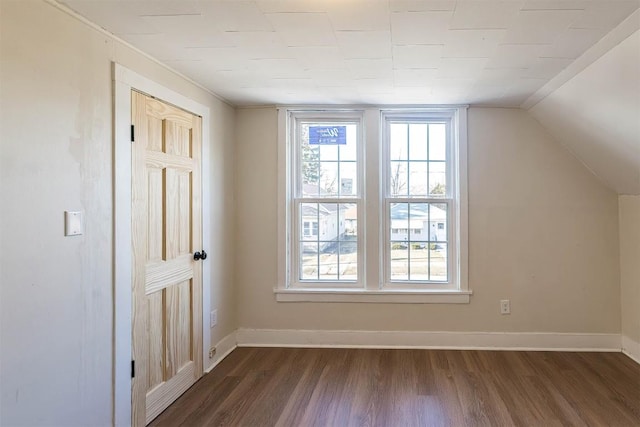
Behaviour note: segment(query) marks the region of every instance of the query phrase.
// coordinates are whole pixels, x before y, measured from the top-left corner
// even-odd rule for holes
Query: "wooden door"
[[[132,148],[132,207],[133,285],[132,348],[135,372],[132,384],[132,425],[145,426],[202,376],[202,261],[194,261],[193,252],[202,250],[201,214],[201,118],[137,92],[132,91],[132,108],[133,137]]]

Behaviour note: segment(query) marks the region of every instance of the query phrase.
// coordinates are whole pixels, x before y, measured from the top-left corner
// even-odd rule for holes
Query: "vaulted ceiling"
[[[250,1],[235,0],[63,0],[64,4],[95,23],[204,86],[235,105],[278,104],[440,104],[457,103],[498,106],[520,106],[639,7],[639,0],[257,0]]]

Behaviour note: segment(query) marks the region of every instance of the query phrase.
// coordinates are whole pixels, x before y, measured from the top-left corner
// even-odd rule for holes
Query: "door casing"
[[[211,208],[210,181],[211,177],[210,158],[210,111],[208,107],[145,77],[117,63],[113,63],[114,113],[113,135],[114,140],[114,301],[113,368],[113,425],[118,426],[126,426],[131,424],[131,380],[132,294],[132,276],[131,221],[132,217],[131,202],[131,91],[135,90],[160,99],[202,117],[202,222],[203,244],[206,249],[212,243],[210,222]],[[208,364],[208,350],[211,345],[210,329],[208,320],[211,304],[211,267],[213,260],[203,263],[202,326],[203,358],[205,371]]]

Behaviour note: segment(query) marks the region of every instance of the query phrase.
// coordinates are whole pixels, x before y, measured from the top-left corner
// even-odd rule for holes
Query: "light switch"
[[[82,235],[84,226],[83,221],[83,217],[82,212],[77,212],[65,211],[65,236],[69,236]]]

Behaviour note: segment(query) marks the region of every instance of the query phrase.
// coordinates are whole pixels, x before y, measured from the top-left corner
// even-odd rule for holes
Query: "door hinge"
[[[135,378],[135,360],[132,360],[131,363],[131,378]]]
[[[131,126],[131,142],[135,142],[135,128],[133,124]]]

